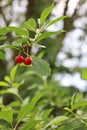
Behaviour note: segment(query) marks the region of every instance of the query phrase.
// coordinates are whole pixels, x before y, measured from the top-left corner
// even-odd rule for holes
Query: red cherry
[[[23,56],[19,55],[15,57],[15,62],[18,63],[22,63],[24,60]]]
[[[27,56],[24,60],[24,64],[27,65],[31,65],[32,63],[32,59],[28,57]]]

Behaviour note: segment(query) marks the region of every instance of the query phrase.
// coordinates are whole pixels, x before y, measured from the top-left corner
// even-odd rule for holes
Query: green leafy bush
[[[49,80],[48,81],[48,76],[50,76],[51,72],[50,66],[48,62],[46,60],[42,59],[37,56],[31,55],[29,52],[29,48],[33,47],[33,46],[37,48],[45,48],[45,46],[39,44],[39,41],[53,35],[58,35],[61,33],[65,32],[64,30],[60,30],[53,32],[45,32],[46,29],[50,26],[57,22],[66,18],[66,16],[62,16],[53,20],[54,21],[48,21],[47,18],[49,15],[54,6],[53,2],[49,7],[43,10],[39,19],[38,18],[38,23],[32,18],[31,18],[23,23],[23,24],[20,28],[16,27],[8,27],[0,28],[0,40],[5,40],[6,38],[6,34],[12,32],[16,33],[15,34],[16,40],[14,40],[11,44],[3,45],[0,46],[0,58],[1,60],[5,60],[5,56],[3,52],[4,49],[10,48],[17,49],[19,54],[17,55],[20,55],[25,54],[27,58],[28,57],[32,59],[32,65],[25,65],[23,62],[25,61],[20,62],[12,68],[9,74],[5,76],[3,81],[0,81],[1,90],[0,91],[0,130],[79,130],[77,129],[86,130],[87,128],[87,111],[86,113],[87,105],[87,99],[84,99],[83,94],[81,93],[75,94],[74,95],[72,91],[72,97],[71,99],[71,94],[69,89],[67,88],[59,87],[57,83],[51,79]],[[10,95],[13,97],[13,101],[9,103],[5,104],[4,101],[6,94]],[[82,77],[87,79],[86,74],[83,69]],[[32,31],[35,34],[33,38],[30,35]],[[32,84],[32,79],[34,79]]]

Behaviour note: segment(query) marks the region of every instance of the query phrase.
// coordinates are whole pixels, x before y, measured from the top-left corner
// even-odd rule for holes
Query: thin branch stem
[[[70,112],[73,116],[74,114],[74,117],[78,120],[84,125],[87,127],[87,123],[80,117],[70,109],[68,108],[69,109],[68,112]]]

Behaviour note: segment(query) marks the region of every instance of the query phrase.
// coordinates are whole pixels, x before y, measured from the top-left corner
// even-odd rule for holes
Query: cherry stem
[[[28,53],[28,46],[27,48],[27,55]]]
[[[21,50],[19,53],[20,56],[21,52]]]
[[[23,48],[23,53],[27,55],[28,57],[32,57],[28,54],[28,51],[27,54]]]

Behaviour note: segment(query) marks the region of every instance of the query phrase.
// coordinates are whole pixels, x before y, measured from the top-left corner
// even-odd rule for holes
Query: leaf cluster
[[[18,50],[20,53],[21,51],[24,53],[28,56],[32,57],[32,66],[27,67],[22,64],[20,65],[15,65],[11,70],[9,74],[5,76],[3,81],[0,81],[0,85],[2,88],[0,92],[0,129],[3,130],[56,130],[78,130],[76,129],[86,130],[87,128],[87,111],[86,113],[87,105],[87,99],[84,99],[83,93],[73,94],[71,98],[69,89],[61,87],[56,82],[51,79],[49,80],[47,79],[51,72],[50,66],[48,62],[42,59],[35,56],[29,55],[27,51],[26,53],[23,48],[27,48],[35,46],[39,48],[40,47],[46,47],[38,44],[39,41],[46,38],[54,35],[58,35],[63,32],[64,32],[64,30],[60,30],[53,32],[45,32],[46,29],[57,22],[66,18],[66,16],[62,16],[53,20],[54,21],[48,21],[47,18],[52,10],[54,6],[53,2],[48,8],[44,9],[40,16],[39,20],[38,18],[38,23],[36,23],[35,19],[31,18],[24,22],[20,28],[16,27],[8,27],[0,28],[0,40],[5,40],[6,38],[6,34],[14,31],[16,38],[17,39],[10,44],[6,45],[1,45],[0,48],[0,59],[4,60],[5,58],[5,54],[4,56],[3,50],[7,48],[14,48]],[[11,102],[6,105],[5,105],[3,101],[4,97],[7,93],[7,95],[12,95],[14,99],[15,100]],[[82,77],[86,79],[87,74],[86,73],[86,69],[85,67],[82,71]],[[31,31],[35,34],[33,38],[30,35]],[[18,72],[21,70],[22,68],[22,72]]]

